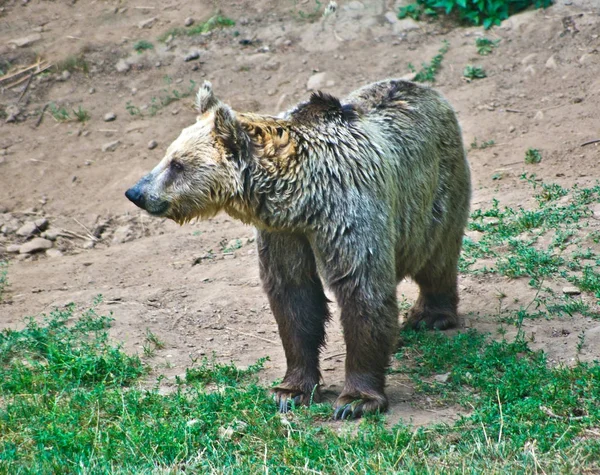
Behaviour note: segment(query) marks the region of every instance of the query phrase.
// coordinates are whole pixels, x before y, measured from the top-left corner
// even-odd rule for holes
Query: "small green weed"
[[[492,139],[485,141],[484,141],[479,144],[476,137],[475,137],[472,143],[471,144],[471,149],[485,149],[491,147],[495,145],[495,141]]]
[[[77,121],[84,123],[89,120],[91,118],[88,112],[81,107],[83,106],[79,106],[78,109],[73,109],[73,112],[75,117]]]
[[[441,66],[444,56],[447,52],[449,47],[449,43],[447,41],[443,41],[443,46],[439,49],[438,54],[434,56],[429,64],[423,62],[422,69],[414,76],[414,81],[419,82],[435,82],[436,76]],[[415,69],[409,62],[408,68],[414,73]]]
[[[6,261],[0,261],[0,301],[1,303],[3,299],[3,295],[5,290],[8,285],[8,277],[7,279],[8,271],[8,262]]]
[[[468,65],[464,68],[463,72],[463,76],[468,79],[472,80],[475,79],[479,79],[487,77],[487,75],[483,67],[479,66]]]
[[[215,29],[231,27],[235,25],[235,21],[222,15],[215,15],[205,22],[194,25],[188,28],[174,28],[168,31],[159,37],[159,41],[164,42],[170,37],[174,37],[182,35],[193,36],[210,32]]]
[[[538,149],[530,148],[526,151],[525,156],[525,163],[530,164],[536,164],[541,162],[542,158],[541,152]]]
[[[487,55],[491,54],[501,40],[500,39],[496,40],[491,40],[485,37],[481,37],[476,39],[476,43],[477,51],[479,55]]]
[[[498,25],[504,20],[510,16],[531,6],[538,8],[546,8],[552,4],[552,0],[475,0],[471,1],[465,0],[417,0],[413,3],[399,8],[398,18],[404,18],[408,16],[418,20],[421,14],[433,15],[439,12],[448,15],[453,14],[457,14],[460,20],[475,25],[482,25],[487,29],[494,25]]]
[[[182,91],[174,88],[170,88],[173,79],[166,75],[164,79],[167,87],[163,89],[161,95],[158,97],[155,96],[151,98],[150,103],[147,109],[150,116],[155,116],[158,111],[172,103],[193,95],[196,89],[196,81],[191,80],[188,88]],[[133,116],[139,115],[143,116],[144,112],[130,101],[128,101],[125,107],[129,114]]]
[[[70,114],[65,107],[58,107],[55,103],[51,103],[48,108],[49,111],[54,119],[59,122],[65,122],[71,120]]]
[[[89,72],[89,66],[83,55],[71,55],[56,64],[55,68],[57,72],[68,71],[72,73],[77,71],[86,74]]]
[[[125,108],[129,113],[129,114],[133,116],[138,115],[142,115],[140,108],[134,105],[133,105],[131,101],[127,101]]]
[[[145,40],[138,40],[138,41],[134,43],[133,48],[139,55],[145,51],[154,49],[154,45],[150,42]]]

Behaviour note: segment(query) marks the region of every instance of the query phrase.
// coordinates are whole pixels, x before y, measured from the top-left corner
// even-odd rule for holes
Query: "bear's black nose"
[[[125,196],[132,202],[139,207],[143,209],[145,202],[145,198],[143,193],[140,187],[136,185],[126,191]]]

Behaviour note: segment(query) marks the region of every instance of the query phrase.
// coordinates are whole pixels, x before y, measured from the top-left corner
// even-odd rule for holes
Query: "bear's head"
[[[244,135],[233,111],[214,95],[210,82],[206,81],[199,89],[196,100],[198,115],[196,123],[184,129],[179,136],[168,148],[165,156],[158,165],[125,193],[127,198],[139,207],[153,215],[167,217],[181,224],[193,219],[213,216],[237,195],[241,193],[243,178],[244,162]]]

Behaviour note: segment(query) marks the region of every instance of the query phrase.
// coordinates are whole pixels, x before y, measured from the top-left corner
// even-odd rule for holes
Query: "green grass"
[[[171,87],[172,80],[169,76],[165,76],[166,87],[162,89],[161,93],[158,97],[154,96],[151,98],[150,103],[146,109],[148,114],[151,116],[155,116],[160,110],[174,102],[178,101],[191,96],[195,93],[197,86],[195,81],[190,80],[190,84],[186,89],[182,90]],[[143,116],[147,113],[139,107],[135,105],[130,101],[127,101],[125,108],[131,116],[137,116],[135,115]]]
[[[525,156],[525,163],[530,164],[536,164],[541,162],[542,158],[541,153],[538,149],[530,148],[526,151]]]
[[[177,27],[169,30],[158,38],[159,41],[164,42],[169,38],[183,35],[194,36],[210,32],[215,29],[226,28],[231,27],[235,25],[235,21],[227,17],[220,15],[215,15],[207,20],[206,22],[196,24],[188,28]]]
[[[468,65],[464,68],[463,72],[463,76],[471,80],[475,79],[479,79],[487,77],[487,75],[483,67],[479,66]]]
[[[491,147],[495,145],[495,141],[492,139],[478,143],[476,136],[471,144],[471,149],[485,149]]]
[[[8,262],[6,261],[0,261],[0,302],[2,302],[4,293],[6,288],[8,285]]]
[[[77,72],[81,72],[85,74],[89,73],[89,66],[83,55],[71,55],[56,64],[55,68],[57,72],[69,71],[70,73]]]
[[[80,106],[79,105],[78,109],[73,109],[73,112],[75,117],[77,121],[84,123],[89,120],[91,118],[89,113]]]
[[[497,274],[513,279],[521,279],[536,293],[533,302],[536,308],[546,310],[533,315],[548,317],[579,313],[596,318],[600,317],[597,308],[600,303],[600,257],[593,234],[588,231],[592,214],[591,205],[600,202],[600,185],[587,188],[574,187],[566,189],[557,184],[538,183],[533,175],[521,177],[532,186],[532,196],[535,200],[534,207],[501,207],[498,201],[494,200],[490,208],[474,210],[468,229],[477,233],[479,239],[464,238],[464,244],[459,266],[462,273]],[[575,298],[552,291],[551,283],[561,286],[574,285],[582,291],[583,296]],[[478,262],[482,260],[487,263],[483,268]]]
[[[475,43],[477,48],[478,55],[490,55],[497,46],[501,40],[500,39],[496,40],[491,40],[482,36],[481,38],[477,38]]]
[[[443,46],[439,49],[438,54],[433,57],[430,63],[423,63],[421,71],[418,71],[413,80],[417,82],[435,82],[437,74],[441,67],[444,56],[447,52],[449,47],[449,43],[447,41],[443,41]],[[412,72],[416,71],[413,65],[409,63],[408,67]]]
[[[531,351],[520,332],[514,341],[496,340],[472,330],[451,336],[435,332],[404,332],[404,344],[392,373],[402,373],[415,389],[419,399],[437,407],[451,405],[464,414],[454,423],[415,427],[405,421],[388,428],[383,415],[370,416],[358,422],[330,424],[331,406],[319,403],[284,416],[277,413],[272,399],[256,379],[266,360],[244,369],[210,360],[191,361],[184,375],[173,379],[165,392],[163,377],[148,385],[148,370],[137,356],[129,356],[106,335],[113,317],[99,315],[94,307],[81,313],[70,305],[39,320],[30,319],[23,330],[0,332],[0,473],[242,473],[464,473],[578,473],[599,467],[600,460],[600,365],[579,363],[572,367],[550,366],[542,352]],[[585,346],[585,334],[579,335],[580,345]],[[434,377],[444,373],[444,384]]]
[[[138,41],[134,43],[133,48],[139,55],[145,51],[154,49],[154,45],[150,42],[145,40],[138,40]]]
[[[50,103],[48,109],[50,113],[55,120],[59,122],[66,122],[71,120],[71,116],[65,107],[59,107],[54,103]]]

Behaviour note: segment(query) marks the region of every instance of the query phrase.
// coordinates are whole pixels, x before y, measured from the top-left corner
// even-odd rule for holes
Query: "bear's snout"
[[[132,202],[137,206],[145,210],[145,197],[141,187],[137,184],[126,191],[125,196]]]

